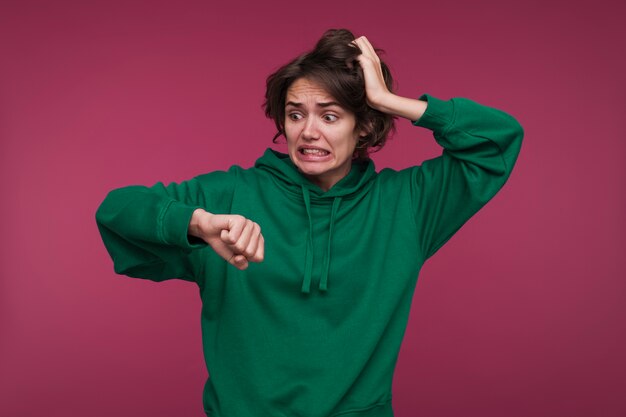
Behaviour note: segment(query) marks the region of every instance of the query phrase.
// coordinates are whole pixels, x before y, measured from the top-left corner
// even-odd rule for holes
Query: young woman
[[[330,30],[323,35],[313,50],[298,57],[268,77],[265,110],[287,142],[288,155],[268,149],[249,170],[235,165],[227,171],[216,171],[179,183],[124,187],[110,192],[96,212],[96,221],[117,273],[159,281],[176,277],[194,282],[200,287],[204,354],[209,374],[203,398],[208,417],[290,416],[333,417],[393,417],[391,399],[393,373],[420,267],[503,186],[511,172],[521,146],[523,130],[511,115],[460,97],[445,101],[424,93],[418,100],[393,94],[391,73],[365,37],[355,38],[348,30]],[[398,116],[430,130],[443,149],[442,155],[405,170],[384,169],[377,173],[368,153],[382,147]]]

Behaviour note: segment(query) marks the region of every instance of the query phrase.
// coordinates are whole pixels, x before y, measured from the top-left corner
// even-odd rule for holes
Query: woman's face
[[[359,136],[366,132],[355,132],[356,119],[353,113],[342,108],[330,94],[316,83],[306,78],[299,78],[291,84],[286,95],[285,120],[284,124],[289,156],[298,169],[311,181],[326,191],[349,173],[351,168],[352,159]]]

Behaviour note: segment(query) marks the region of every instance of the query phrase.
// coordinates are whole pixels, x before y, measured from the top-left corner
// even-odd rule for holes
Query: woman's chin
[[[324,157],[314,157],[296,152],[295,155],[292,155],[292,161],[299,171],[305,175],[320,175],[332,169],[332,155],[328,155]]]
[[[318,177],[323,177],[325,172],[324,170],[316,169],[304,169],[301,167],[299,167],[299,170],[302,175],[306,176],[310,180],[314,179]]]

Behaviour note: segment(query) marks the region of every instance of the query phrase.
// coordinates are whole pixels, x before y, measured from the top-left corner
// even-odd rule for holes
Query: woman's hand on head
[[[188,229],[188,233],[203,240],[212,247],[215,252],[238,269],[243,270],[247,268],[250,262],[261,262],[264,257],[264,239],[258,224],[240,215],[223,215],[213,214],[201,209],[196,209],[193,214]]]
[[[352,42],[359,47],[361,53],[357,58],[364,74],[366,95],[367,102],[369,106],[380,111],[384,111],[383,109],[386,98],[392,94],[386,86],[381,65],[380,60],[373,47],[365,36],[361,36]]]
[[[364,35],[352,41],[362,52],[357,58],[362,68],[364,75],[367,105],[381,112],[395,116],[402,117],[416,122],[424,113],[427,107],[427,102],[425,101],[399,96],[389,91],[385,83],[380,60],[373,47]]]

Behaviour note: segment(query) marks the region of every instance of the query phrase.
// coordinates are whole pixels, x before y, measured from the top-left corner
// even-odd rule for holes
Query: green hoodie
[[[428,102],[425,114],[413,124],[433,130],[435,140],[444,148],[442,156],[404,170],[385,169],[377,173],[371,160],[354,163],[349,174],[326,193],[303,177],[285,154],[268,149],[251,169],[234,166],[227,171],[215,171],[178,184],[124,187],[110,192],[96,213],[97,224],[117,273],[159,281],[178,277],[198,284],[202,301],[201,322],[205,360],[209,375],[203,395],[206,414],[212,417],[337,417],[393,417],[391,401],[393,374],[420,268],[467,220],[495,195],[509,177],[520,149],[523,130],[514,118],[503,112],[460,97],[444,101],[426,94],[419,98]],[[187,226],[196,207],[213,213],[242,215],[260,224],[265,241],[265,260],[241,271],[227,263],[202,241],[187,235]]]

